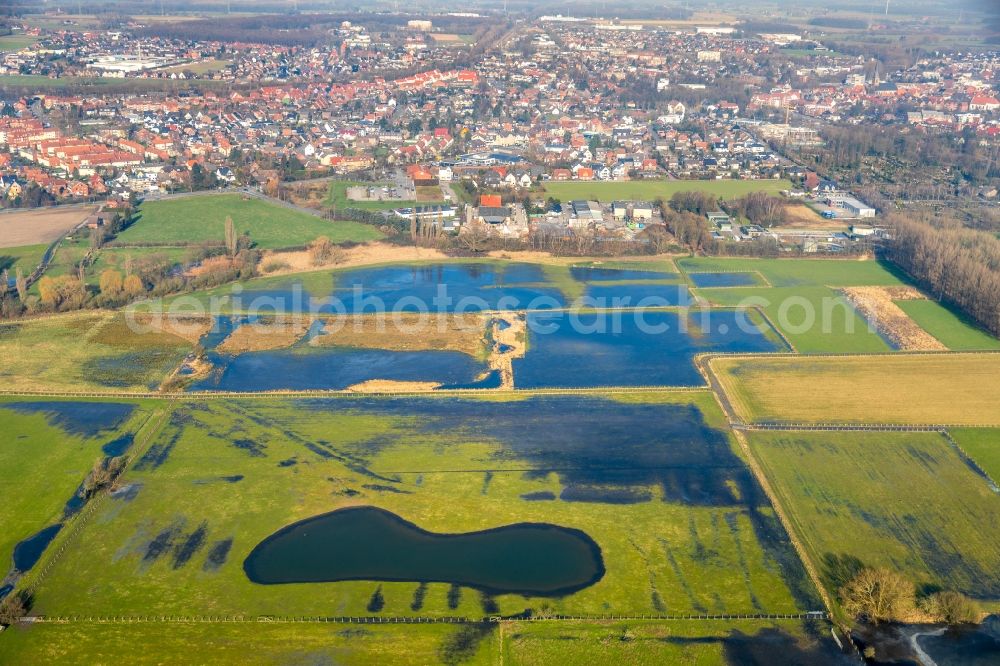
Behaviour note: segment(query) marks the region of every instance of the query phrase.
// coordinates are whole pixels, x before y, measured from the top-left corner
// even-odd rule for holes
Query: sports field
[[[595,200],[607,203],[617,200],[637,200],[652,201],[661,197],[668,199],[678,192],[697,191],[715,195],[722,199],[734,199],[753,192],[764,192],[777,195],[780,191],[792,189],[792,182],[785,180],[636,180],[632,181],[594,181],[546,182],[544,186],[545,194],[561,201],[584,200]]]
[[[729,400],[742,418],[752,422],[942,424],[965,425],[1000,425],[1000,355],[963,353],[959,354],[896,355],[845,357],[715,358],[710,362]]]
[[[232,217],[237,234],[248,233],[257,246],[266,249],[302,246],[320,236],[326,236],[335,242],[355,241],[362,242],[380,237],[379,232],[372,226],[346,221],[334,222],[258,199],[235,194],[218,194],[145,202],[139,208],[137,221],[117,236],[117,244],[138,244],[189,245],[207,242],[223,244],[225,235],[225,218]]]
[[[988,608],[1000,608],[1000,581],[995,574],[1000,566],[1000,531],[986,527],[1000,524],[1000,497],[984,478],[971,469],[958,451],[939,433],[825,432],[752,432],[747,435],[753,454],[758,458],[780,501],[832,594],[861,566],[886,566],[907,576],[921,589],[933,586],[958,591],[986,602]]]

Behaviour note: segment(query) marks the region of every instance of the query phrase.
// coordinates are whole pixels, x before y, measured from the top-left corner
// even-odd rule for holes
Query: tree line
[[[988,233],[962,228],[943,228],[897,215],[886,218],[892,228],[892,239],[885,249],[885,257],[909,274],[937,299],[958,309],[995,336],[1000,336],[1000,239]]]

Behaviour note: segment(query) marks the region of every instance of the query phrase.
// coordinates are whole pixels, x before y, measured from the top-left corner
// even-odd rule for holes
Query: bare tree
[[[467,249],[474,253],[481,251],[482,247],[489,235],[489,230],[485,223],[479,219],[475,219],[461,229],[460,238]]]
[[[23,274],[22,268],[17,267],[15,281],[18,297],[23,304],[27,298],[28,292],[27,281]]]
[[[840,594],[844,610],[857,617],[866,619],[874,624],[886,621],[902,620],[915,609],[915,589],[913,583],[898,573],[885,568],[867,568],[860,572],[841,589]]]

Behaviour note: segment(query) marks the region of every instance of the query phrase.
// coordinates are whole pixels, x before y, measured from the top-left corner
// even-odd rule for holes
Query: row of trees
[[[941,228],[900,216],[888,217],[892,227],[893,239],[886,251],[887,258],[907,272],[939,300],[955,306],[992,334],[1000,336],[1000,240],[988,233],[960,228]]]

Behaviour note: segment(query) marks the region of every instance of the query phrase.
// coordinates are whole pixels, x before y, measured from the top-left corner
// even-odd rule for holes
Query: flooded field
[[[767,352],[784,350],[785,346],[777,341],[763,322],[757,322],[745,311],[714,310],[702,312],[652,311],[640,313],[596,313],[573,315],[565,313],[528,313],[529,343],[526,358],[514,360],[515,385],[520,388],[618,386],[694,386],[703,384],[704,380],[693,364],[693,356],[705,352]]]

